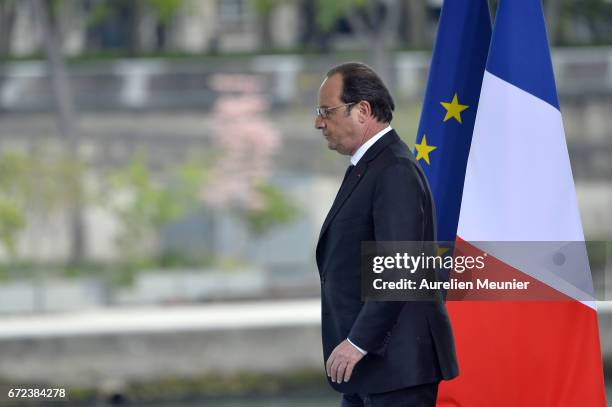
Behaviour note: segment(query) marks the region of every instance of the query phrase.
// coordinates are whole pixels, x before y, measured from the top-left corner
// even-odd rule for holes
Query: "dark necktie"
[[[350,164],[346,170],[342,183],[344,183],[355,166],[351,164],[351,166]]]

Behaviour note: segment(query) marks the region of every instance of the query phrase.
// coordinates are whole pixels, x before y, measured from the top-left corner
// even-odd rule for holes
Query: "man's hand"
[[[354,367],[364,356],[361,352],[354,347],[348,340],[344,340],[333,350],[327,361],[326,366],[327,375],[331,377],[331,381],[334,382],[340,383],[349,381]]]

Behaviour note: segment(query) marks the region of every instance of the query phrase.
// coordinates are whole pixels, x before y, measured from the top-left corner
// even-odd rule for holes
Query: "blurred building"
[[[114,51],[135,55],[159,52],[200,53],[254,52],[260,50],[283,50],[306,47],[327,50],[334,42],[343,46],[360,47],[360,40],[354,36],[354,28],[345,15],[331,16],[331,24],[323,28],[319,22],[323,13],[317,0],[301,0],[261,2],[254,0],[176,0],[164,2],[105,0],[71,0],[58,3],[57,24],[61,29],[63,49],[68,56]],[[0,31],[3,35],[0,41],[0,55],[26,56],[38,53],[41,47],[41,28],[37,22],[33,0],[5,1],[0,4]],[[402,23],[393,28],[396,46],[427,47],[431,45],[440,1],[418,2],[396,0],[396,8]],[[382,6],[376,13],[383,15],[389,11]]]
[[[64,51],[69,55],[106,50],[127,50],[134,53],[142,53],[168,50],[189,53],[247,51],[270,47],[279,48],[289,48],[297,45],[299,30],[298,12],[299,2],[287,2],[266,13],[259,13],[252,7],[252,3],[245,0],[220,0],[216,1],[186,0],[179,2],[167,2],[179,5],[174,9],[160,10],[150,6],[144,1],[71,0],[62,3],[59,15]],[[10,32],[9,53],[15,56],[30,55],[39,51],[41,45],[40,26],[37,22],[33,2],[26,0],[15,2]]]
[[[429,49],[432,44],[442,0],[414,1],[410,0],[374,1],[368,2],[368,7],[357,11],[356,7],[342,8],[348,1],[332,7],[325,7],[323,2],[316,0],[175,0],[161,1],[139,0],[130,1],[114,0],[67,0],[58,2],[57,23],[62,32],[62,42],[65,53],[72,56],[102,53],[119,53],[123,55],[137,55],[168,52],[175,53],[198,54],[295,50],[306,48],[324,52],[334,49],[361,48],[369,36],[357,35],[365,28],[367,34],[377,33],[376,28],[391,34],[389,46],[396,48]],[[599,45],[612,43],[612,0],[543,0],[550,42],[554,45]],[[0,1],[0,56],[28,56],[38,53],[41,47],[41,27],[36,22],[34,0]],[[383,20],[390,15],[398,21],[390,27]],[[492,14],[498,1],[489,0]],[[355,24],[356,17],[363,17],[363,24]]]
[[[176,5],[174,9],[160,10],[150,6],[146,1],[71,0],[62,3],[58,26],[62,28],[63,47],[66,55],[77,55],[87,52],[125,50],[134,54],[169,51],[187,53],[213,53],[254,51],[260,49],[284,49],[296,47],[307,25],[313,22],[302,14],[305,2],[283,2],[269,11],[258,11],[251,0],[185,0],[177,2],[168,2]],[[36,23],[36,17],[33,2],[24,0],[11,5],[5,4],[4,25],[9,40],[6,53],[15,56],[31,55],[39,51],[41,46],[40,25]]]

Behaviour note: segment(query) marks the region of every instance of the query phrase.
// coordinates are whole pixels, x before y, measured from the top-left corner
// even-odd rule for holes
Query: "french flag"
[[[508,268],[540,281],[563,295],[563,300],[547,301],[448,301],[447,305],[455,336],[460,372],[458,379],[442,383],[438,398],[438,406],[485,407],[549,407],[606,406],[605,391],[595,301],[576,293],[593,290],[581,223],[555,83],[541,4],[539,0],[500,0],[485,68],[466,169],[456,240],[470,243],[483,250],[491,249],[478,246],[480,242],[573,242],[571,285],[520,265],[529,264],[516,253],[490,253]]]

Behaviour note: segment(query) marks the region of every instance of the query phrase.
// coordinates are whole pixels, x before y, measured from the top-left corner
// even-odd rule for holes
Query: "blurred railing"
[[[131,109],[144,110],[199,109],[212,107],[217,94],[209,84],[210,75],[214,73],[260,73],[265,79],[265,92],[275,106],[298,105],[314,100],[318,82],[322,74],[332,64],[341,61],[336,57],[324,56],[316,57],[296,55],[274,55],[274,56],[195,58],[178,60],[146,59],[117,60],[112,62],[89,62],[70,65],[71,83],[80,111],[107,111]],[[594,48],[567,48],[553,50],[553,57],[558,89],[562,98],[579,98],[612,94],[612,47]],[[6,63],[0,70],[0,112],[50,111],[54,105],[44,61]],[[399,52],[394,54],[396,97],[419,102],[426,83],[430,54],[426,52]]]

